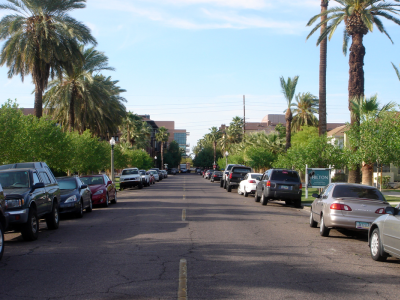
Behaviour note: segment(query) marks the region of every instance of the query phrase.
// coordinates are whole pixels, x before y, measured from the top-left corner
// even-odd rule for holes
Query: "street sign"
[[[331,183],[331,168],[310,168],[306,165],[306,196],[306,200],[308,197],[308,188],[323,188]]]
[[[217,169],[215,168],[217,167],[214,163],[213,168],[213,169]]]

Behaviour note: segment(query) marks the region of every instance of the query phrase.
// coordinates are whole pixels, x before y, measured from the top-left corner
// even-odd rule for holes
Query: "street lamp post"
[[[114,183],[115,176],[114,171],[114,150],[115,140],[113,136],[110,141],[109,140],[111,147],[111,179]]]
[[[227,150],[225,153],[226,163],[225,170],[226,170],[228,163],[228,162],[227,158],[229,154]]]
[[[157,156],[154,157],[155,163],[155,167],[157,167]]]

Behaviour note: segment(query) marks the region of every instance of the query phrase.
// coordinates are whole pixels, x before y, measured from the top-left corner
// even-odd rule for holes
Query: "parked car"
[[[301,207],[302,185],[300,178],[297,172],[293,170],[279,169],[270,169],[264,173],[260,181],[258,182],[255,193],[255,201],[258,202],[261,200],[262,205],[267,205],[269,200],[283,200],[288,205],[294,204],[295,207]]]
[[[159,174],[156,170],[150,169],[149,171],[153,176],[158,183],[160,180]]]
[[[221,171],[216,171],[212,172],[210,180],[211,182],[220,181],[222,177],[223,172]]]
[[[331,228],[340,228],[356,230],[368,230],[377,217],[385,213],[385,208],[389,206],[383,195],[377,188],[369,186],[357,184],[339,183],[332,183],[325,188],[321,195],[313,194],[314,200],[311,206],[310,219],[310,227],[316,227],[320,222],[320,236],[328,236]]]
[[[168,170],[168,174],[175,175],[178,173],[178,169],[176,168],[171,168],[169,169]]]
[[[207,170],[205,173],[204,178],[208,180],[210,179],[211,175],[211,173],[214,171],[212,170]]]
[[[373,221],[369,229],[368,238],[368,244],[370,248],[371,258],[377,261],[385,261],[387,257],[392,256],[400,258],[400,215],[399,204],[394,208],[390,206],[385,208],[385,215],[380,216]]]
[[[220,183],[220,187],[225,189],[227,188],[226,181],[226,177],[229,176],[229,173],[232,167],[238,164],[228,164],[224,171],[223,170],[223,175],[221,180]]]
[[[202,174],[202,170],[199,168],[197,168],[196,171],[197,174],[201,175]]]
[[[236,165],[231,168],[228,176],[226,176],[226,188],[227,192],[231,192],[232,188],[236,188],[240,185],[239,184],[243,179],[246,174],[251,172],[252,171],[251,167]]]
[[[45,162],[31,162],[29,163],[19,163],[0,166],[0,183],[3,188],[5,196],[5,206],[8,217],[8,229],[13,230],[20,231],[24,240],[31,241],[38,239],[39,229],[39,219],[45,219],[48,229],[53,230],[59,228],[59,211],[60,191],[59,186],[53,174]]]
[[[143,184],[142,180],[141,175],[138,168],[126,168],[128,169],[123,169],[123,170],[120,177],[120,189],[121,189],[132,187],[138,187],[139,189],[143,189]]]
[[[143,186],[147,187],[150,186],[151,183],[150,182],[151,178],[150,180],[150,175],[147,171],[143,170],[139,170],[140,175],[141,175]]]
[[[104,207],[108,207],[110,202],[116,204],[117,202],[117,193],[115,185],[108,177],[108,176],[104,174],[98,175],[90,175],[79,177],[83,183],[88,185],[92,195],[92,205],[103,205]]]
[[[161,170],[162,175],[163,173],[164,178],[168,178],[168,174],[166,170]]]
[[[258,182],[260,181],[263,174],[259,173],[248,173],[239,184],[238,189],[238,193],[239,195],[243,195],[247,198],[249,194],[255,194],[256,187]]]
[[[161,181],[164,177],[160,169],[158,168],[152,168],[149,170],[155,170],[157,172],[158,176],[158,177],[157,181]]]
[[[4,237],[4,232],[6,229],[8,225],[8,214],[6,214],[5,209],[5,199],[3,189],[0,183],[0,260],[1,260],[3,255],[5,246]]]
[[[87,184],[84,184],[79,177],[74,176],[74,177],[56,177],[60,188],[61,195],[60,202],[60,213],[73,213],[79,218],[83,217],[83,211],[90,212],[92,211],[92,197],[91,192]]]

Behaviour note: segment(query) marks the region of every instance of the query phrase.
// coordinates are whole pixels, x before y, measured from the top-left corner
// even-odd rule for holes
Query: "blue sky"
[[[177,129],[186,129],[190,134],[189,141],[191,149],[214,125],[229,124],[233,117],[243,115],[242,98],[246,94],[246,121],[259,122],[266,114],[283,113],[286,103],[280,91],[279,77],[300,76],[296,92],[310,92],[318,97],[319,48],[315,46],[317,35],[306,41],[310,28],[305,26],[308,20],[320,11],[320,0],[112,0],[87,0],[87,8],[71,12],[72,16],[90,27],[98,43],[97,49],[105,52],[116,71],[107,74],[120,81],[120,86],[128,91],[124,95],[127,109],[139,114],[149,114],[153,120],[175,120]],[[390,63],[399,66],[400,28],[390,23],[384,23],[395,44],[377,30],[364,36],[364,44],[366,48],[365,67],[365,95],[370,96],[377,93],[381,103],[392,101],[398,102],[399,81]],[[343,27],[339,28],[328,45],[327,104],[328,122],[349,122],[349,113],[347,107],[348,57],[343,56],[341,49]],[[23,84],[19,77],[7,79],[7,68],[1,67],[0,80],[3,102],[9,98],[16,99],[21,107],[33,107],[34,100],[32,79],[26,78]],[[0,11],[0,17],[6,15],[7,11]],[[330,6],[337,6],[332,0]]]

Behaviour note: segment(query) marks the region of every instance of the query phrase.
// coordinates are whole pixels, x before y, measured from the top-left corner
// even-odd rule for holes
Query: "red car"
[[[88,185],[91,191],[92,195],[92,201],[93,205],[102,205],[108,208],[109,202],[116,203],[117,201],[117,193],[115,185],[108,177],[108,176],[104,174],[102,175],[91,175],[79,177],[83,183]]]

